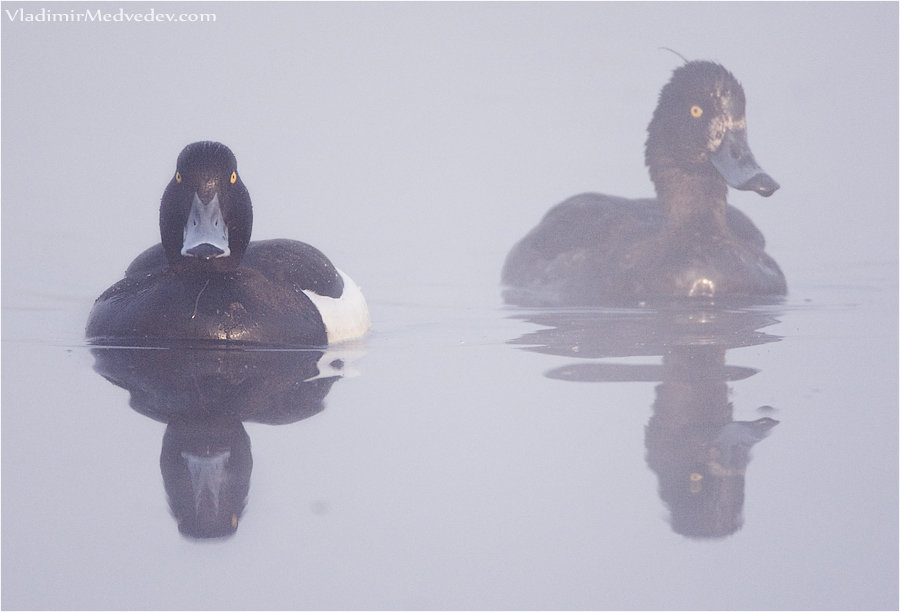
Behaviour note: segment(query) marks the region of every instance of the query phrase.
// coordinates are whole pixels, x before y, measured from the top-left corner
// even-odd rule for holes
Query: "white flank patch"
[[[320,312],[327,332],[327,339],[329,344],[360,337],[370,329],[370,318],[366,302],[358,285],[347,275],[340,270],[337,270],[344,282],[343,294],[338,298],[325,297],[309,290],[303,290]]]

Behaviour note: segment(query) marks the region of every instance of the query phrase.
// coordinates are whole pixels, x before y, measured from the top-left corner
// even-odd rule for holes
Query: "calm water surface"
[[[6,608],[596,609],[897,609],[898,601],[897,5],[642,5],[260,5],[203,3],[221,16],[214,27],[142,29],[3,23],[2,606]],[[556,202],[581,191],[650,195],[641,149],[657,93],[679,60],[656,49],[665,44],[689,56],[721,60],[747,88],[749,129],[756,158],[784,187],[767,201],[745,193],[729,197],[761,227],[792,291],[783,305],[663,305],[630,309],[533,310],[502,305],[498,280],[505,252]],[[85,346],[82,329],[93,301],[157,235],[157,203],[183,145],[201,138],[221,139],[234,149],[255,205],[255,238],[290,237],[319,246],[360,283],[370,302],[374,328],[364,339],[325,351],[115,351]]]
[[[517,311],[484,301],[449,309],[426,303],[371,304],[379,325],[363,342],[338,348],[325,360],[317,353],[198,354],[184,362],[162,359],[162,351],[99,351],[30,337],[29,329],[65,317],[66,308],[4,313],[20,329],[4,342],[4,597],[9,607],[594,608],[718,608],[889,607],[896,594],[896,291],[869,285],[811,289],[784,306],[727,311]],[[178,458],[205,445],[229,450],[233,480],[248,479],[249,492],[222,494],[221,511],[242,514],[234,536],[205,542],[180,535],[176,516],[191,516],[189,474],[178,474]],[[100,373],[131,389],[131,394],[101,378]]]

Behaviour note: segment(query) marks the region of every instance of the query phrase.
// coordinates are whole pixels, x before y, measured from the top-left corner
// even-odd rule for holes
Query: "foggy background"
[[[255,205],[254,239],[288,237],[313,243],[349,272],[376,302],[422,282],[472,287],[482,278],[496,280],[506,252],[554,203],[586,190],[639,198],[654,193],[642,160],[646,130],[660,89],[681,59],[658,47],[671,47],[690,59],[712,59],[725,65],[745,85],[750,143],[761,166],[783,185],[772,200],[731,190],[730,201],[745,210],[766,235],[770,251],[795,287],[798,278],[821,278],[847,260],[860,264],[897,254],[897,114],[896,35],[890,7],[878,3],[766,4],[471,3],[129,4],[129,12],[216,13],[216,23],[20,23],[3,16],[3,254],[29,254],[4,268],[4,283],[20,288],[4,298],[19,301],[49,280],[56,287],[94,297],[119,277],[132,256],[158,240],[158,202],[182,146],[197,140],[219,140],[233,149]],[[114,11],[119,6],[86,3],[60,7]],[[35,249],[33,240],[52,235],[53,249]],[[4,11],[39,6],[4,2]]]
[[[37,3],[2,2],[3,607],[614,608],[897,607],[898,7],[891,3]],[[759,164],[783,186],[771,199],[731,190],[728,198],[756,223],[789,281],[788,315],[769,331],[788,340],[738,352],[737,362],[763,371],[735,388],[744,408],[776,404],[782,424],[753,453],[743,531],[721,543],[688,542],[670,531],[642,445],[653,385],[586,385],[548,381],[541,373],[558,363],[505,344],[534,329],[501,305],[498,282],[505,254],[554,204],[585,190],[637,198],[654,195],[642,157],[647,128],[659,91],[682,60],[662,47],[724,64],[746,88],[749,141]],[[254,205],[253,239],[290,238],[314,244],[360,284],[369,302],[374,328],[362,345],[358,377],[337,382],[321,415],[287,428],[249,427],[255,462],[247,515],[233,540],[212,544],[181,539],[166,506],[157,463],[163,426],[131,412],[127,395],[94,373],[82,330],[92,303],[143,249],[159,241],[158,204],[182,147],[197,140],[218,140],[232,148]],[[215,23],[24,23],[8,17],[20,8],[27,12],[215,13]],[[603,395],[604,410],[574,410]]]

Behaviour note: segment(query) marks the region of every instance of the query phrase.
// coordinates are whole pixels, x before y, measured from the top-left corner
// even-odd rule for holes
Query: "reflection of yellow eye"
[[[180,172],[176,171],[176,173],[175,178],[177,183],[180,183],[182,180],[182,176],[181,178]]]
[[[230,182],[233,184],[236,182],[237,178],[236,172],[233,171],[233,172],[230,178]]]
[[[703,488],[702,481],[703,476],[695,472],[690,474],[690,478],[689,489],[690,493],[695,494],[701,492]]]
[[[696,105],[695,105],[691,107],[690,112],[692,116],[692,117],[696,118],[700,117],[703,113],[703,109],[700,107]]]

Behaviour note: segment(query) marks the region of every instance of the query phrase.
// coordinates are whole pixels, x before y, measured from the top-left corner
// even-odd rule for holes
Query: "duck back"
[[[764,237],[748,217],[735,207],[726,206],[725,220],[728,231],[723,235],[710,235],[697,231],[673,231],[668,226],[664,208],[657,199],[629,199],[601,194],[585,193],[572,197],[551,209],[536,227],[513,247],[506,259],[501,276],[506,302],[531,306],[562,305],[629,305],[648,298],[673,296],[708,297],[725,293],[734,295],[783,294],[786,290],[784,275],[773,259],[766,254]]]
[[[98,298],[88,321],[86,332],[96,343],[143,345],[171,341],[179,342],[218,341],[307,346],[323,346],[328,344],[326,330],[319,312],[305,293],[272,281],[267,275],[249,266],[242,266],[232,271],[205,275],[193,274],[178,274],[168,267],[146,275],[130,275],[114,285]]]

